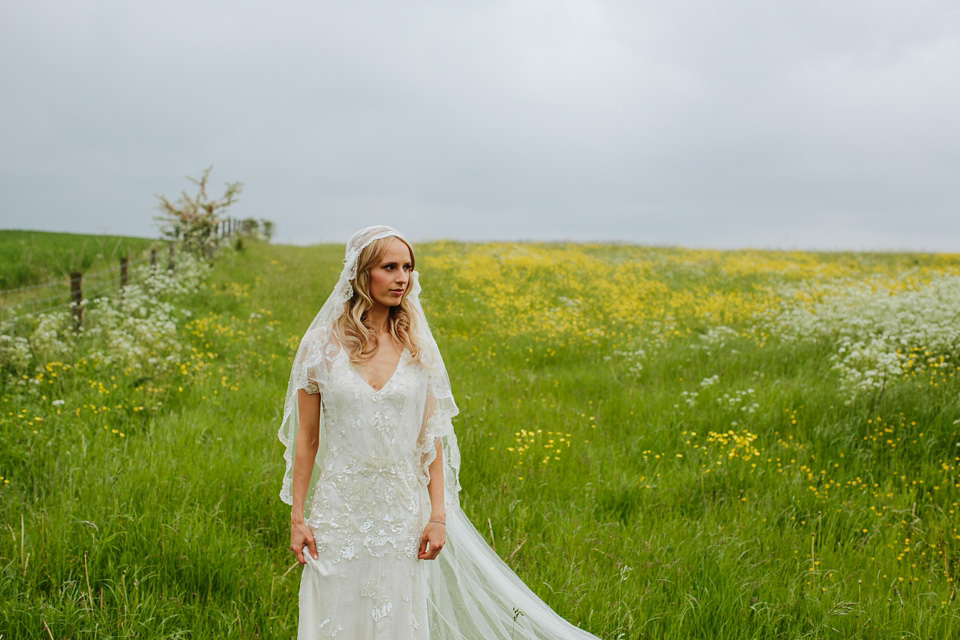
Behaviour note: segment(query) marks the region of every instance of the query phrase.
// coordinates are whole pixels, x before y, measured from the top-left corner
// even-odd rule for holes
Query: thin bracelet
[[[429,522],[437,523],[441,524],[445,526],[445,522],[444,521],[434,520],[430,520]]]

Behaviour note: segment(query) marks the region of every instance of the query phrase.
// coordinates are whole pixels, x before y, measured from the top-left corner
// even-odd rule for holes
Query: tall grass
[[[0,289],[9,289],[43,283],[61,279],[68,285],[69,272],[116,267],[121,256],[136,257],[159,243],[153,239],[103,235],[87,235],[63,233],[10,230],[0,230]]]
[[[938,274],[960,274],[960,256],[721,252],[617,246],[431,244],[417,247],[426,308],[445,356],[461,410],[456,425],[464,457],[462,507],[501,556],[560,614],[603,638],[948,638],[959,634],[956,583],[960,548],[957,368],[954,364],[906,376],[879,394],[859,396],[841,390],[830,338],[782,339],[774,320],[782,307],[817,299],[843,282],[910,280],[917,287]],[[179,329],[186,347],[179,367],[156,378],[79,359],[6,375],[0,407],[0,633],[5,638],[139,637],[144,638],[295,637],[299,571],[287,548],[289,512],[277,497],[283,461],[275,435],[289,364],[300,335],[335,282],[342,259],[341,247],[280,247],[248,242],[247,251],[223,257],[207,286],[178,304],[193,311]]]

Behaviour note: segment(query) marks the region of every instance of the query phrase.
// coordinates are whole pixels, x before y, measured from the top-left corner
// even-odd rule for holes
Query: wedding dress
[[[308,392],[321,392],[324,411],[326,452],[308,524],[315,536],[318,560],[307,553],[300,598],[300,637],[321,637],[415,639],[429,639],[425,563],[417,558],[426,509],[430,508],[424,492],[426,449],[435,449],[432,431],[428,439],[424,417],[428,394],[427,378],[421,366],[408,362],[410,353],[405,350],[392,376],[380,390],[372,389],[333,337],[315,333],[307,339],[326,343],[325,354],[310,371]]]
[[[279,437],[285,445],[287,466],[280,498],[292,503],[292,469],[298,429],[296,403],[297,390],[321,394],[321,445],[307,497],[306,520],[315,537],[318,559],[307,553],[301,581],[299,639],[339,638],[349,640],[583,640],[596,638],[564,621],[534,594],[490,548],[458,507],[460,453],[451,419],[458,413],[442,359],[419,303],[420,285],[414,271],[410,291],[414,336],[422,351],[418,362],[405,349],[394,372],[382,389],[374,389],[338,342],[333,325],[352,296],[358,253],[374,239],[402,235],[388,227],[372,227],[359,231],[348,244],[345,264],[339,282],[302,339],[292,370]],[[446,543],[436,560],[418,560],[420,537],[431,511],[427,488],[438,442],[441,446],[446,513]]]

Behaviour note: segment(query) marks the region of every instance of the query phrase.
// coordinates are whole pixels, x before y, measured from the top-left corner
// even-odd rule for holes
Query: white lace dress
[[[394,373],[381,390],[372,389],[329,331],[318,329],[308,332],[299,349],[291,379],[292,389],[322,394],[322,413],[320,469],[307,492],[307,523],[315,535],[319,556],[316,560],[307,553],[301,581],[299,640],[560,640],[598,640],[565,621],[533,593],[491,549],[463,513],[458,504],[460,456],[451,420],[458,412],[435,343],[430,346],[438,366],[424,366],[413,361],[405,350]],[[426,486],[439,443],[443,443],[444,497],[447,519],[445,547],[435,561],[418,560],[419,540],[431,508]],[[296,434],[287,419],[296,415],[296,394],[289,394],[280,437],[287,447],[288,472],[291,465]],[[291,484],[287,474],[281,496],[291,504]]]
[[[427,466],[434,456],[436,434],[430,432],[428,419],[433,402],[425,369],[404,352],[392,377],[379,391],[372,388],[334,340],[320,346],[324,357],[313,357],[314,366],[308,374],[307,392],[321,393],[326,451],[307,523],[315,535],[319,559],[308,558],[301,579],[299,639],[330,638],[381,640],[429,639],[425,563],[417,558],[421,534],[429,513]]]

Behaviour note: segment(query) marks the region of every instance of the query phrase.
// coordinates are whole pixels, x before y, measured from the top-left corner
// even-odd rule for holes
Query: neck
[[[389,307],[384,305],[376,304],[366,312],[366,319],[372,329],[379,335],[388,331]]]

